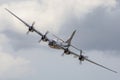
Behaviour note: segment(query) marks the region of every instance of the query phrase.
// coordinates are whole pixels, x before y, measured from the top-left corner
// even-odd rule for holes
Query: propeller
[[[33,27],[35,25],[35,21],[33,22],[31,27]]]
[[[33,28],[35,24],[35,22],[33,22],[31,26],[30,25],[26,34],[29,34],[29,32],[33,32],[34,31]]]
[[[28,35],[30,31],[28,30],[26,34]]]
[[[64,54],[69,55],[70,53],[69,49],[67,48],[65,49],[64,50],[64,51],[62,55],[60,56],[64,56]]]
[[[81,49],[80,51],[80,57],[79,55],[80,64],[82,64],[82,60],[83,61],[89,57],[87,56],[82,55],[83,51]]]
[[[40,43],[42,40],[41,38],[38,42]]]
[[[79,64],[82,65],[82,61],[80,60]]]
[[[40,43],[42,40],[45,41],[47,41],[46,36],[49,32],[48,30],[41,38],[38,42]]]
[[[80,50],[80,56],[79,57],[80,63],[81,65],[84,58],[82,54],[82,52],[84,51]]]

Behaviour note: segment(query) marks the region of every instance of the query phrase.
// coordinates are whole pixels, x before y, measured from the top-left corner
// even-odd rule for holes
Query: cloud
[[[97,80],[95,79],[101,80],[101,76],[102,78],[103,79],[107,79],[112,80],[113,78],[118,79],[119,79],[119,73],[114,75],[115,74],[105,69],[95,65],[86,61],[85,60],[81,66],[77,58],[73,58],[73,56],[69,55],[71,56],[66,55],[63,57],[59,56],[62,54],[62,51],[55,50],[51,49],[45,49],[47,48],[41,49],[42,48],[38,49],[35,48],[31,50],[25,50],[28,52],[25,52],[27,56],[32,56],[32,65],[34,69],[36,72],[32,78],[35,79],[43,79],[47,80],[50,79],[54,80],[58,79],[58,80],[62,79],[64,80],[68,79],[71,80],[75,79],[77,80],[82,79],[86,80],[90,79]],[[85,55],[86,55],[92,60],[109,68],[110,68],[119,72],[120,70],[119,68],[120,66],[119,62],[120,60],[118,56],[117,58],[110,55],[107,55],[105,51],[100,51],[95,50],[91,51],[87,51]],[[34,55],[31,54],[35,53],[34,54]],[[93,72],[92,74],[90,73]],[[105,77],[108,76],[110,77]],[[67,73],[67,77],[66,75]],[[81,74],[81,78],[80,76]],[[117,75],[118,77],[116,77]],[[79,52],[78,53],[79,55]],[[30,55],[27,55],[28,54]]]
[[[6,3],[0,5],[0,38],[0,44],[1,51],[0,49],[0,54],[2,57],[0,60],[0,65],[2,65],[0,74],[1,77],[5,78],[17,78],[17,79],[21,77],[23,78],[24,74],[29,75],[29,69],[31,66],[33,71],[36,70],[36,71],[35,75],[33,72],[34,79],[48,79],[48,76],[49,77],[56,80],[61,75],[62,75],[64,80],[65,78],[69,79],[73,79],[73,75],[76,79],[79,79],[79,72],[77,71],[82,71],[80,75],[86,75],[81,79],[88,79],[85,72],[88,71],[88,76],[91,75],[91,71],[93,70],[97,73],[94,69],[93,66],[86,65],[82,67],[82,69],[75,65],[80,62],[78,62],[70,58],[66,57],[64,59],[60,57],[59,58],[56,50],[56,52],[43,45],[41,46],[36,42],[41,38],[33,33],[26,37],[25,33],[27,29],[22,23],[13,17],[9,13],[4,10],[4,8],[8,8],[21,18],[30,24],[34,21],[36,22],[35,27],[36,28],[43,33],[47,30],[51,30],[50,31],[59,35],[64,39],[75,29],[77,29],[77,32],[73,40],[73,44],[80,48],[88,50],[87,54],[92,57],[90,58],[95,58],[94,60],[99,62],[96,58],[102,60],[106,64],[109,62],[110,66],[112,62],[114,68],[117,63],[113,63],[119,61],[119,59],[114,59],[113,56],[110,58],[104,58],[103,60],[103,56],[107,53],[112,54],[110,53],[117,54],[119,47],[118,41],[119,43],[119,36],[118,38],[119,32],[119,20],[118,15],[119,17],[119,11],[116,0],[56,0],[33,0],[19,1],[19,3],[16,1],[11,0],[11,1],[6,4]],[[69,78],[65,75],[69,73],[67,72],[71,73]],[[66,68],[66,72],[63,74],[60,73],[63,73]],[[94,50],[90,52],[89,51],[89,50]],[[18,53],[16,57],[15,54]],[[24,56],[26,57],[20,57],[22,56],[20,55]],[[97,70],[102,73],[102,71]],[[55,74],[57,76],[54,78]],[[31,76],[29,76],[30,80]],[[101,56],[101,59],[100,58],[99,56]],[[109,61],[106,60],[110,60],[110,63]],[[97,74],[96,75],[99,77]]]
[[[38,28],[41,30],[45,31],[44,29],[48,28],[49,30],[54,31],[58,31],[59,29],[59,28],[66,18],[71,16],[66,16],[72,13],[78,18],[88,13],[93,11],[96,8],[100,6],[104,7],[111,8],[115,7],[116,3],[116,0],[85,0],[69,0],[71,1],[65,0],[53,0],[47,1],[49,0],[43,0],[39,2],[36,0],[28,0],[26,1],[20,1],[19,3],[15,2],[13,2],[6,4],[1,5],[1,9],[0,10],[2,14],[1,16],[2,22],[4,19],[6,23],[7,20],[9,24],[8,25],[13,27],[13,30],[23,31],[25,30],[24,27],[20,27],[24,25],[22,24],[14,18],[11,18],[11,15],[8,15],[7,12],[3,11],[4,8],[9,8],[11,10],[23,19],[28,22],[32,24],[33,21],[36,21],[36,26],[40,26]]]
[[[19,2],[19,4],[17,3],[16,5],[16,2],[8,3],[10,4],[5,4],[1,6],[1,11],[3,13],[2,16],[1,15],[2,19],[3,20],[8,21],[9,19],[8,25],[7,25],[4,26],[8,26],[9,24],[9,26],[13,27],[12,30],[17,31],[15,30],[19,30],[16,32],[19,32],[24,33],[21,31],[25,31],[26,28],[24,27],[20,27],[24,25],[18,21],[17,20],[17,19],[11,17],[13,16],[9,15],[10,14],[6,12],[7,14],[4,14],[5,10],[3,11],[4,8],[8,8],[8,6],[10,10],[11,10],[19,16],[24,20],[30,24],[32,24],[33,21],[36,21],[36,26],[40,26],[35,28],[37,28],[43,31],[47,31],[44,29],[48,28],[49,31],[49,29],[56,32],[57,30],[58,32],[58,27],[54,26],[58,24],[59,25],[56,19],[56,17],[58,14],[53,13],[53,11],[49,9],[43,11],[43,10],[40,8],[45,6],[41,6],[37,1],[25,1],[21,2],[23,1]],[[5,18],[5,16],[6,16],[8,17]],[[13,7],[16,6],[15,8]],[[3,15],[4,17],[2,17]],[[10,29],[12,28],[8,28]]]
[[[1,37],[0,42],[0,79],[5,80],[9,79],[13,79],[20,78],[22,75],[22,77],[30,74],[31,68],[29,65],[30,65],[30,60],[27,59],[20,56],[21,55],[16,55],[16,51],[13,50],[15,49],[11,46],[10,41],[11,43],[11,39],[9,39],[6,35],[2,33],[1,35],[0,33],[0,39]]]
[[[72,42],[78,47],[82,49],[89,50],[114,50],[112,51],[120,50],[119,41],[120,40],[119,33],[120,35],[119,28],[119,11],[120,11],[119,9],[120,5],[119,5],[118,1],[110,1],[110,2],[112,5],[109,4],[109,7],[105,0],[100,0],[102,1],[96,0],[96,3],[100,3],[96,5],[93,5],[91,2],[91,7],[89,6],[88,8],[84,9],[85,11],[80,10],[85,14],[81,16],[82,13],[77,12],[80,14],[76,16],[74,13],[73,15],[74,11],[69,12],[68,16],[64,22],[60,31],[61,37],[63,37],[63,39],[66,39],[66,36],[69,36],[71,32],[75,29],[77,29],[77,32]],[[66,35],[63,34],[66,32]]]
[[[2,27],[0,29],[2,32],[3,30],[5,35],[9,36],[10,42],[12,41],[12,43],[14,46],[14,48],[20,48],[20,47],[16,47],[20,44],[17,43],[20,43],[20,40],[18,40],[18,37],[13,39],[12,35],[10,35],[12,31],[15,34],[22,34],[26,32],[27,30],[27,28],[20,22],[11,15],[4,10],[4,8],[8,8],[14,12],[17,15],[30,24],[32,24],[33,21],[36,21],[35,28],[36,28],[43,33],[45,33],[45,31],[49,30],[54,33],[56,33],[60,32],[60,35],[64,35],[64,36],[61,37],[67,37],[63,33],[67,32],[66,35],[70,33],[75,29],[80,30],[81,34],[77,33],[77,36],[82,36],[76,41],[80,41],[79,42],[75,42],[75,46],[77,44],[81,44],[81,46],[77,45],[79,47],[89,49],[108,49],[106,48],[111,49],[113,48],[109,45],[111,42],[114,47],[115,45],[114,49],[118,47],[120,47],[113,43],[114,39],[118,41],[116,37],[113,36],[117,34],[116,31],[112,31],[113,32],[108,31],[111,29],[112,30],[114,25],[113,24],[109,25],[107,24],[112,23],[113,19],[115,20],[117,17],[115,18],[114,14],[111,12],[116,12],[112,9],[116,9],[117,1],[115,0],[83,0],[69,0],[71,1],[65,0],[41,0],[42,1],[34,0],[27,0],[25,1],[21,1],[18,3],[13,1],[9,3],[1,5],[1,15],[0,17],[1,25]],[[29,44],[29,40],[24,40],[22,36],[21,39],[27,43],[25,44]],[[107,37],[110,33],[111,35],[107,40]],[[107,46],[103,47],[103,45],[105,42]],[[119,30],[119,28],[118,28],[114,30]],[[18,35],[14,35],[15,38]],[[29,47],[30,45],[26,46],[25,47]],[[92,45],[95,46],[95,47],[91,47]],[[101,37],[103,39],[100,41]],[[99,9],[102,9],[100,12]],[[108,32],[108,35],[105,33]],[[24,47],[24,46],[21,46],[21,48]],[[94,26],[90,28],[90,26]],[[14,45],[14,41],[16,42]],[[96,48],[96,45],[97,46],[99,47]],[[109,30],[107,30],[108,29],[109,27]],[[104,31],[102,30],[105,29]],[[107,41],[110,40],[109,42]]]
[[[26,74],[28,74],[28,73],[30,69],[28,66],[28,64],[31,63],[27,60],[21,57],[17,57],[12,55],[13,54],[8,53],[4,53],[1,49],[0,51],[0,79],[9,78],[15,78],[20,77]]]
[[[72,31],[71,30],[76,28],[77,30],[77,34],[75,35],[76,37],[74,39],[73,43],[78,46],[78,47],[83,48],[87,50],[92,50],[90,49],[95,50],[95,49],[100,50],[118,50],[119,52],[120,48],[119,41],[120,40],[119,33],[120,35],[119,28],[120,30],[119,24],[120,26],[119,22],[120,18],[119,17],[120,15],[118,14],[119,12],[119,7],[117,7],[117,8],[111,11],[112,12],[107,12],[106,9],[102,8],[97,8],[94,12],[87,15],[86,14],[86,18],[84,18],[84,20],[80,21],[82,20],[76,21],[78,20],[74,18],[73,20],[67,22],[64,26],[68,25],[73,29],[69,29],[68,31]],[[61,32],[63,30],[62,28]],[[81,36],[79,37],[76,36]],[[67,26],[66,28],[68,28]]]
[[[3,34],[0,34],[1,39],[0,40],[0,44],[3,44],[8,42],[8,38]]]

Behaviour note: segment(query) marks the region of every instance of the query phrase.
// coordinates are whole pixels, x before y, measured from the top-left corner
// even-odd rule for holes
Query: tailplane
[[[66,42],[67,43],[70,45],[71,45],[71,39],[72,41],[74,34],[75,36],[76,31],[77,30],[73,31],[72,35],[70,37]]]

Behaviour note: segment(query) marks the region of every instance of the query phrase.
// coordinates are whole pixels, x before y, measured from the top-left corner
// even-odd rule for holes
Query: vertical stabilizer
[[[72,35],[70,37],[66,42],[67,43],[70,45],[71,45],[71,39],[72,41],[74,34],[75,36],[76,31],[77,30],[73,31]]]

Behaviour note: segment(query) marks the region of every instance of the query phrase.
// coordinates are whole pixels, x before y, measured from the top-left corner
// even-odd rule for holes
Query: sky
[[[17,1],[19,0],[0,0],[0,80],[74,80],[72,79],[79,80],[119,80],[120,78],[120,51],[120,35],[119,37],[120,31],[120,1],[118,0],[23,0]],[[56,50],[49,48],[47,43],[42,42],[38,43],[40,36],[34,33],[30,33],[29,35],[26,35],[27,27],[7,12],[4,8],[7,8],[13,12],[28,23],[31,24],[35,21],[35,28],[44,34],[47,30],[50,32],[55,34],[61,38],[65,40],[69,37],[74,30],[78,30],[77,31],[72,42],[72,44],[81,49],[84,50],[86,56],[90,59],[105,66],[117,71],[118,73],[116,74],[88,62],[84,61],[82,65],[79,64],[79,60],[70,55],[62,57],[61,54],[64,52],[61,50]],[[79,54],[79,51],[73,50],[78,54]],[[55,37],[49,37],[52,35],[48,35],[48,37],[53,38]]]

